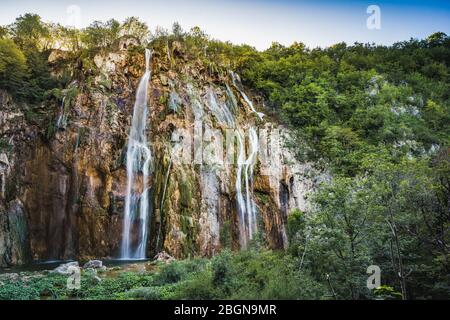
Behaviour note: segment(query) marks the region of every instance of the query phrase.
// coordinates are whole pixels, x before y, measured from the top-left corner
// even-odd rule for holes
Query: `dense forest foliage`
[[[312,272],[317,279],[328,273],[337,297],[356,298],[365,297],[364,272],[368,265],[380,265],[384,283],[394,287],[406,298],[448,298],[450,278],[449,260],[450,184],[449,148],[450,128],[450,73],[450,38],[442,33],[435,33],[425,40],[411,40],[388,47],[360,44],[349,46],[338,44],[326,49],[307,50],[301,43],[286,47],[276,44],[242,66],[242,73],[248,84],[265,95],[270,106],[283,114],[282,119],[298,133],[291,146],[299,156],[307,160],[314,160],[333,175],[331,182],[324,184],[314,198],[317,208],[315,213],[307,215],[298,211],[290,216],[291,253],[299,258],[302,267]]]
[[[326,48],[311,49],[298,42],[288,47],[275,43],[262,53],[247,45],[236,45],[211,39],[197,27],[186,33],[175,23],[172,32],[159,28],[151,35],[146,24],[132,17],[123,23],[113,20],[104,23],[96,22],[82,30],[44,23],[39,16],[28,14],[18,18],[14,24],[0,28],[0,87],[11,93],[18,101],[32,105],[42,103],[54,88],[64,88],[72,79],[83,76],[77,73],[77,66],[92,64],[92,58],[99,51],[114,50],[120,37],[134,37],[142,46],[165,49],[177,42],[182,44],[187,55],[210,64],[210,72],[226,74],[230,70],[237,71],[248,88],[263,96],[268,112],[291,128],[294,134],[288,145],[300,159],[312,162],[331,176],[311,198],[315,205],[311,212],[291,212],[288,222],[289,249],[283,253],[267,253],[257,242],[251,251],[232,257],[227,251],[215,258],[210,269],[204,266],[184,279],[185,286],[176,289],[185,297],[200,298],[229,297],[362,299],[371,298],[450,298],[450,170],[449,155],[450,133],[450,37],[443,33],[436,33],[423,40],[412,39],[389,46],[356,43],[350,46],[342,43]],[[51,76],[48,56],[54,48],[68,51],[73,71],[56,78]],[[367,268],[372,264],[381,268],[382,287],[373,292],[366,288]]]

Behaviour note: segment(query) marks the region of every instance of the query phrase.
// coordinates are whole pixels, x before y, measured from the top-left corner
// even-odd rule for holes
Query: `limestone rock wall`
[[[136,87],[144,68],[144,52],[122,51],[96,55],[93,67],[82,69],[83,79],[75,79],[51,105],[42,105],[42,113],[47,115],[46,120],[33,125],[7,95],[1,92],[0,121],[1,127],[0,174],[0,265],[21,264],[31,260],[116,257],[119,251],[126,185],[125,153]],[[287,243],[284,228],[289,212],[296,208],[308,210],[307,193],[314,189],[316,174],[308,164],[298,163],[284,147],[283,128],[269,119],[260,120],[251,110],[228,74],[213,73],[198,60],[188,60],[177,44],[175,53],[153,52],[147,133],[153,152],[151,187],[151,218],[148,255],[152,256],[163,250],[178,258],[190,256],[209,256],[224,247],[239,249],[239,226],[236,197],[236,166],[194,161],[200,156],[193,150],[177,150],[189,141],[193,147],[198,141],[198,130],[202,130],[203,153],[218,153],[224,143],[218,137],[226,137],[227,119],[222,119],[221,109],[226,108],[232,115],[234,126],[244,132],[251,126],[268,133],[271,145],[267,149],[270,162],[255,165],[254,186],[254,199],[257,205],[261,238],[271,248],[284,248]],[[184,151],[193,156],[191,161],[182,161]],[[217,132],[217,137],[207,135],[211,132]]]

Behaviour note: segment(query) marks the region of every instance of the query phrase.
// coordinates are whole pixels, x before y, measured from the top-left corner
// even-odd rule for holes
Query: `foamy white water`
[[[146,49],[145,53],[146,59],[146,70],[140,81],[136,94],[136,99],[133,112],[132,125],[130,131],[126,158],[127,176],[127,183],[121,251],[121,259],[144,259],[146,256],[146,249],[148,237],[149,207],[149,188],[148,184],[150,167],[152,160],[151,151],[147,142],[146,131],[146,127],[148,108],[147,102],[148,98],[148,85],[151,75],[150,65],[151,55],[151,51]],[[136,223],[139,227],[139,231],[137,245],[132,243],[132,228]]]

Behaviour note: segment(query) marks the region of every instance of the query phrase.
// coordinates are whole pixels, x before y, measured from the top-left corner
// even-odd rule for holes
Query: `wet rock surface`
[[[89,269],[87,268],[95,269],[99,269],[103,268],[103,262],[100,260],[91,260],[89,261],[83,265],[83,269]]]
[[[55,273],[63,275],[69,275],[73,273],[74,272],[74,268],[79,268],[79,263],[76,261],[72,262],[70,262],[63,264],[62,264],[53,270],[52,272]]]
[[[65,98],[62,110],[61,98],[50,105],[37,108],[51,121],[30,123],[23,112],[7,94],[0,92],[0,135],[8,142],[7,152],[0,151],[0,241],[0,266],[24,263],[31,260],[66,259],[85,260],[119,256],[121,241],[126,181],[125,155],[137,83],[145,67],[144,54],[122,49],[117,52],[98,54],[94,59],[96,71],[90,83],[73,81],[62,93]],[[169,56],[156,50],[152,62],[152,76],[149,86],[149,108],[147,132],[154,156],[150,181],[151,189],[151,219],[149,227],[148,258],[159,254],[163,260],[193,256],[210,256],[225,247],[240,249],[240,218],[236,200],[236,165],[218,166],[214,163],[182,162],[176,150],[177,146],[188,141],[194,145],[198,128],[194,124],[201,121],[203,130],[210,127],[225,136],[229,111],[233,125],[245,132],[251,126],[259,130],[268,129],[269,135],[281,127],[267,116],[262,120],[250,107],[239,91],[244,89],[241,84],[235,85],[231,76],[226,74],[213,74],[198,60],[189,60],[181,43],[174,43]],[[255,164],[253,178],[253,196],[257,211],[258,223],[265,242],[272,248],[283,248],[286,244],[284,226],[288,215],[295,207],[304,210],[308,207],[307,193],[314,189],[315,174],[308,164],[301,164],[283,150],[283,138],[274,137],[271,141],[278,141],[281,152],[271,154],[273,160],[266,166]],[[207,152],[220,149],[220,140],[206,136],[203,142]],[[60,111],[68,122],[59,128],[55,127]],[[51,57],[56,60],[64,59],[64,54],[56,53]],[[250,142],[245,138],[243,146],[247,151]],[[255,104],[255,110],[264,111],[260,105]],[[87,74],[93,70],[81,70]]]
[[[167,253],[163,251],[163,252],[158,253],[154,258],[155,261],[163,262],[165,263],[169,263],[176,260],[175,259],[175,258],[171,256]]]

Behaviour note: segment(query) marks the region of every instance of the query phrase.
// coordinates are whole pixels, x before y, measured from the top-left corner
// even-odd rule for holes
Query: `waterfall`
[[[203,119],[204,113],[203,106],[196,91],[190,82],[187,86],[187,91],[192,102],[191,103],[191,108],[194,115],[195,121],[200,121]]]
[[[246,159],[246,150],[245,137],[238,122],[234,113],[229,109],[235,109],[237,105],[231,90],[227,85],[227,93],[230,103],[226,103],[218,102],[214,91],[211,87],[206,94],[207,104],[211,112],[220,124],[235,130],[235,135],[237,142],[237,158],[236,179],[235,184],[237,207],[239,218],[239,232],[241,248],[248,248],[248,243],[253,237],[257,231],[257,219],[256,217],[257,211],[255,203],[253,199],[253,182],[254,166],[256,162],[259,149],[259,142],[256,130],[253,126],[248,129],[249,143],[249,155]],[[246,102],[257,115],[262,120],[262,114],[256,112],[252,104],[243,91],[240,92]]]
[[[133,112],[132,125],[130,131],[126,158],[127,176],[127,184],[124,215],[121,254],[121,259],[144,259],[146,256],[146,248],[148,236],[149,204],[149,188],[148,184],[149,176],[149,170],[152,160],[152,155],[147,143],[146,131],[148,90],[148,85],[151,75],[150,65],[151,51],[146,49],[145,53],[146,65],[146,70],[140,81],[136,94],[136,99]],[[135,245],[131,242],[132,227],[138,217],[139,227],[137,248],[133,250]]]
[[[237,134],[238,146],[238,150],[237,167],[235,189],[236,187],[236,198],[238,206],[239,220],[239,232],[240,238],[241,248],[246,248],[249,237],[248,236],[246,225],[246,214],[247,212],[246,207],[246,203],[243,196],[242,189],[242,170],[245,163],[245,148],[242,135],[239,131]]]
[[[223,124],[225,124],[230,128],[236,127],[235,126],[235,121],[233,115],[226,104],[218,103],[217,102],[216,96],[213,90],[211,89],[209,90],[208,91],[208,105],[211,111],[219,122]]]
[[[239,230],[241,246],[243,248],[247,248],[249,240],[252,240],[257,230],[257,212],[256,205],[253,199],[253,183],[254,165],[256,164],[257,156],[259,149],[259,142],[256,130],[252,127],[249,128],[249,154],[247,160],[245,157],[245,147],[242,135],[238,132],[237,137],[239,149],[238,152],[238,158],[236,178],[236,193],[239,215]],[[245,185],[245,197],[243,196],[242,185]],[[244,178],[242,182],[242,177]]]
[[[243,91],[240,91],[241,94],[246,102],[249,106],[252,112],[256,114],[259,118],[261,121],[264,116],[264,114],[256,111],[254,107],[252,102],[251,101]]]
[[[235,96],[234,96],[233,92],[228,84],[226,84],[226,91],[228,98],[230,111],[231,109],[233,113],[237,113],[238,107],[237,101]]]
[[[245,177],[246,195],[246,209],[247,213],[248,235],[248,239],[253,239],[253,236],[257,230],[256,211],[256,206],[253,200],[253,180],[254,166],[256,162],[259,145],[258,137],[255,129],[252,126],[249,130],[249,135],[250,149],[249,156],[244,165],[245,167],[244,173]]]
[[[239,150],[238,160],[238,164],[236,184],[236,190],[240,221],[240,228],[241,246],[246,248],[249,240],[252,240],[257,230],[257,211],[253,193],[253,182],[254,166],[257,160],[257,156],[259,149],[259,142],[256,130],[254,127],[250,127],[249,132],[249,153],[248,158],[244,161],[244,153]],[[264,114],[256,111],[252,102],[241,88],[240,79],[234,72],[230,72],[234,87],[237,89],[252,112],[256,114],[261,121],[264,115]],[[240,150],[245,149],[242,136],[238,134],[238,142]],[[242,193],[242,171],[244,173],[245,199]]]
[[[241,248],[247,248],[249,240],[252,240],[254,235],[257,231],[256,205],[253,199],[253,180],[254,166],[256,162],[259,148],[259,142],[256,130],[253,126],[248,130],[249,140],[249,154],[247,159],[244,136],[241,131],[235,117],[226,103],[218,103],[214,92],[211,88],[208,92],[208,105],[218,122],[236,130],[236,137],[238,146],[237,155],[237,160],[236,179],[235,184],[237,207],[239,215],[239,231]],[[244,99],[254,112],[262,119],[261,114],[256,112],[251,102],[241,90],[240,92]],[[228,87],[228,95],[230,99],[234,98],[231,91]],[[234,105],[233,99],[230,105]]]
[[[65,111],[65,97],[66,99],[65,95],[62,99],[62,101],[60,107],[60,111],[57,120],[56,124],[56,128],[59,129],[62,127],[65,127],[65,124],[66,120],[64,115]]]
[[[248,105],[253,113],[255,113],[262,121],[262,119],[264,116],[264,114],[256,111],[253,104],[246,94],[241,90],[239,86],[240,80],[239,76],[234,73],[235,72],[230,72],[232,78],[233,84],[237,89],[242,96],[245,101]]]

